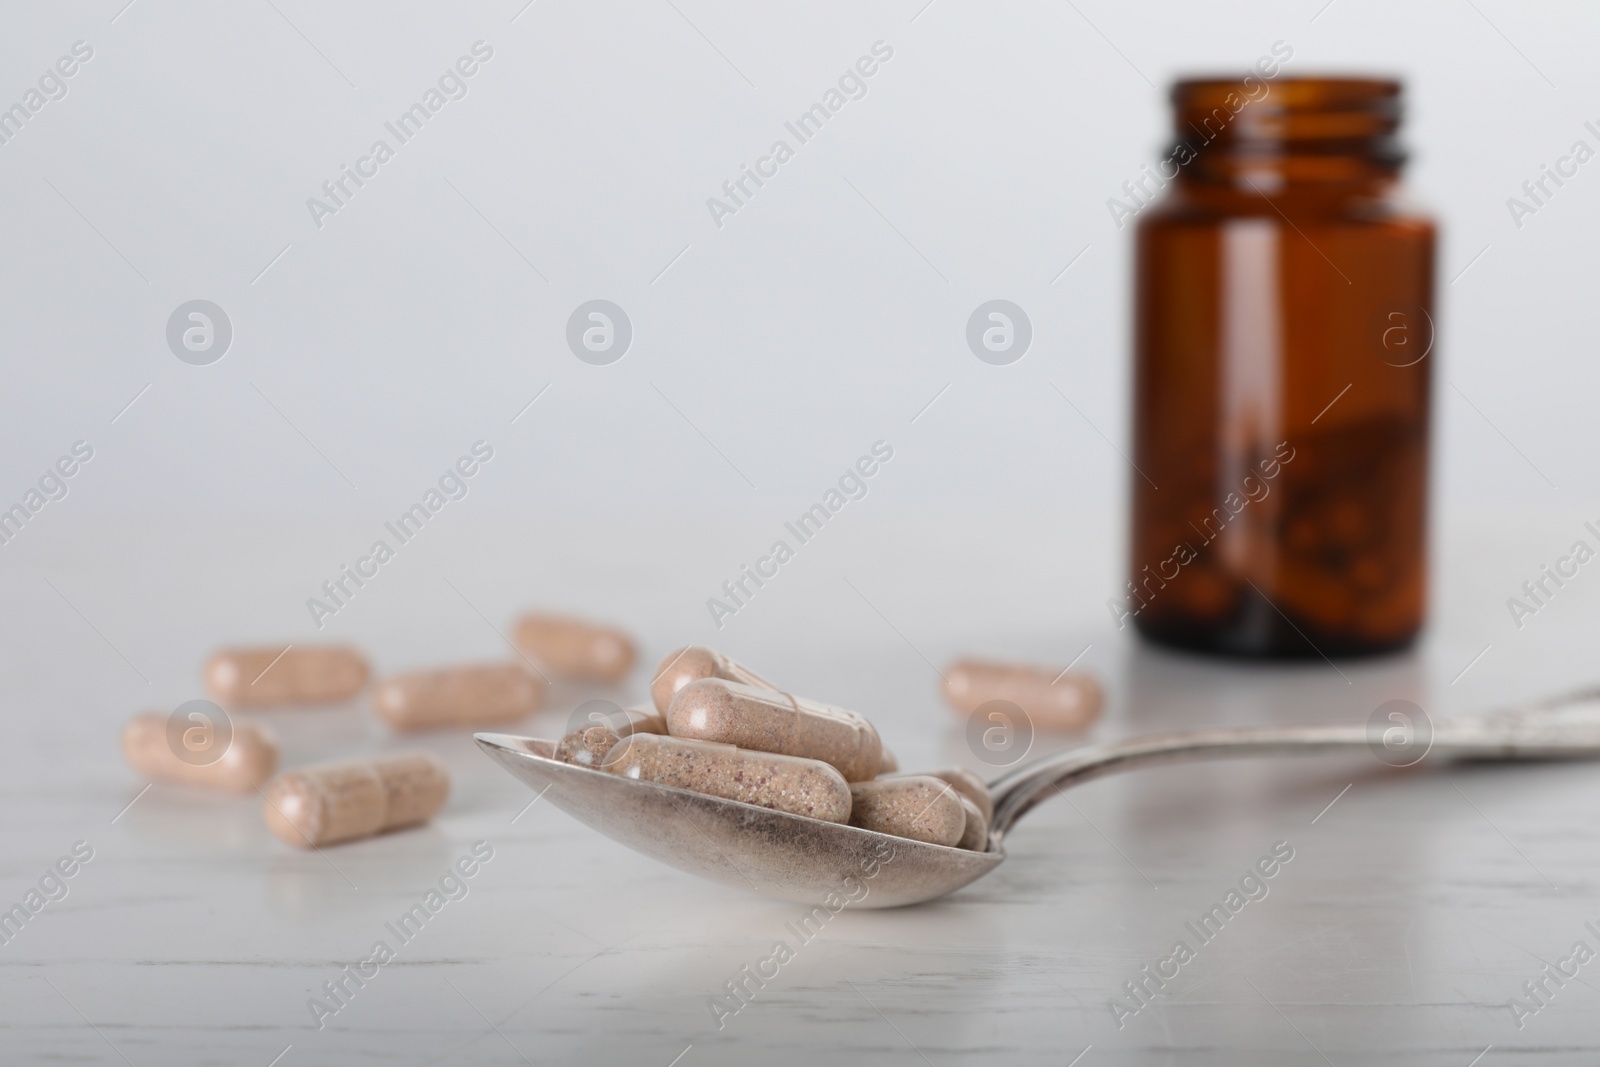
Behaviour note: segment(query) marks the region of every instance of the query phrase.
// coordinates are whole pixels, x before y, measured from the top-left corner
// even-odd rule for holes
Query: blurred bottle
[[[1177,144],[1161,168],[1167,192],[1138,219],[1132,553],[1123,609],[1143,634],[1164,644],[1253,657],[1373,653],[1408,645],[1423,623],[1435,226],[1398,200],[1400,87],[1394,80],[1252,78],[1182,81],[1173,88]]]

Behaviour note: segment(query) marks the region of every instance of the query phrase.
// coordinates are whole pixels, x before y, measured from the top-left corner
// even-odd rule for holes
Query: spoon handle
[[[1020,816],[1053,791],[1120,771],[1170,763],[1251,756],[1294,755],[1368,751],[1387,765],[1404,768],[1427,758],[1500,760],[1600,758],[1600,686],[1537,704],[1461,719],[1432,722],[1418,709],[1396,710],[1365,725],[1276,726],[1190,731],[1114,741],[1068,751],[1016,768],[990,784],[995,810],[990,834],[1001,837]]]

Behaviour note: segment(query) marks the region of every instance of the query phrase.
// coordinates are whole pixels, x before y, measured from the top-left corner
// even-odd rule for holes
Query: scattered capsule
[[[444,727],[488,726],[509,722],[526,717],[539,709],[546,689],[543,680],[518,663],[491,663],[405,673],[385,679],[376,686],[372,702],[377,713],[397,730],[419,730]]]
[[[369,666],[360,652],[350,646],[291,646],[286,648],[268,647],[222,649],[209,659],[203,670],[204,683],[211,697],[226,708],[258,707],[276,705],[331,703],[345,700],[359,693],[369,680]]]
[[[926,772],[930,776],[943,780],[949,784],[960,794],[972,802],[982,814],[985,824],[993,820],[993,803],[988,787],[979,776],[968,770],[956,768]]]
[[[591,726],[571,733],[562,739],[554,749],[553,758],[559,761],[598,770],[607,755],[621,739],[619,735],[606,726]]]
[[[878,832],[939,845],[954,846],[962,839],[967,817],[960,800],[960,796],[947,782],[928,776],[906,776],[853,783],[850,788],[852,802],[850,825]]]
[[[955,847],[976,851],[986,851],[988,840],[988,822],[976,804],[966,796],[958,793],[958,798],[965,814],[964,829]]]
[[[839,771],[847,781],[864,781],[877,775],[881,762],[881,742],[873,726],[859,714],[790,695],[721,679],[704,679],[687,684],[674,698],[666,716],[670,736],[735,745],[740,748],[824,761]]]
[[[521,650],[553,674],[570,679],[609,683],[620,680],[632,667],[636,653],[632,640],[620,630],[573,618],[536,614],[529,614],[520,619],[515,630],[515,643]]]
[[[636,734],[613,745],[600,766],[603,771],[835,823],[848,821],[851,809],[851,789],[836,769],[821,761],[741,749],[734,746],[660,735]]]
[[[1039,730],[1070,732],[1084,729],[1100,712],[1103,696],[1099,682],[1089,673],[967,659],[952,664],[945,673],[944,694],[949,703],[959,711],[969,714],[990,701],[1003,700],[1019,707]]]
[[[137,714],[125,726],[121,739],[124,756],[129,766],[150,779],[179,784],[201,786],[246,793],[251,792],[271,777],[278,764],[279,750],[269,731],[249,723],[233,722],[226,750],[210,762],[193,762],[178,755],[168,734],[169,716],[160,711]],[[203,750],[197,750],[196,760],[209,757]]]
[[[717,678],[749,685],[759,689],[776,689],[773,685],[744,666],[714,650],[703,646],[688,646],[666,656],[658,667],[651,684],[651,694],[656,709],[665,714],[677,692],[690,683],[707,678]]]
[[[448,772],[441,762],[427,753],[410,753],[375,759],[322,765],[285,772],[268,783],[263,811],[269,828],[282,842],[299,847],[315,847],[369,837],[382,832],[426,823],[442,808],[451,787]]]

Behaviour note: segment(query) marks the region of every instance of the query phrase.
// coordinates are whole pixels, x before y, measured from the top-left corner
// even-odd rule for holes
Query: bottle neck
[[[1397,182],[1405,157],[1395,135],[1400,122],[1399,83],[1387,80],[1314,78],[1264,80],[1253,78],[1238,80],[1195,80],[1179,82],[1172,91],[1175,139],[1170,157],[1178,166],[1177,182],[1187,191],[1202,194],[1209,190],[1261,195],[1355,196],[1380,194]]]

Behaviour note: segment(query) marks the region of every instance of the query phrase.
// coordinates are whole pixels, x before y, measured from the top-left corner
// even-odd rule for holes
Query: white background
[[[862,551],[899,551],[911,531],[976,517],[993,545],[983,585],[1035,584],[1050,600],[1101,604],[1119,583],[1127,424],[1130,233],[1114,226],[1105,202],[1165,152],[1168,83],[1179,74],[1240,69],[1282,39],[1295,50],[1284,73],[1375,71],[1405,78],[1411,189],[1440,218],[1436,527],[1447,544],[1457,519],[1550,513],[1575,520],[1595,491],[1589,235],[1599,199],[1587,168],[1519,231],[1504,203],[1600,117],[1590,52],[1597,15],[1576,5],[1408,4],[1011,5],[810,5],[759,13],[709,4],[568,5],[191,5],[141,1],[131,6],[54,5],[9,11],[0,49],[7,103],[79,39],[96,55],[1,153],[6,417],[0,423],[0,500],[10,503],[79,438],[97,457],[0,557],[0,584],[22,603],[52,596],[29,576],[65,540],[134,566],[126,524],[237,541],[252,566],[272,565],[253,537],[324,531],[317,555],[260,617],[273,632],[310,634],[304,599],[478,438],[495,446],[496,459],[414,554],[443,569],[475,526],[513,524],[530,540],[518,568],[547,582],[563,565],[545,550],[625,523],[603,566],[673,574],[670,600],[606,606],[708,624],[704,601],[877,439],[892,442],[897,458],[828,536]],[[719,230],[705,204],[880,39],[895,51],[856,99]],[[375,139],[478,39],[495,57],[336,215],[315,226],[305,202]],[[963,343],[967,315],[995,296],[1019,302],[1035,325],[1032,351],[1010,368],[980,364]],[[217,301],[234,323],[232,350],[208,368],[179,363],[163,343],[168,314],[194,297]],[[567,315],[596,296],[626,308],[636,337],[619,364],[591,368],[564,346]],[[1049,527],[1061,553],[1093,551],[1103,577],[1090,588],[1048,588],[1051,559],[1004,549],[1016,526]],[[419,560],[405,560],[351,614],[403,610]],[[228,575],[181,568],[162,596],[197,604]],[[704,558],[682,559],[664,527],[689,527]]]

